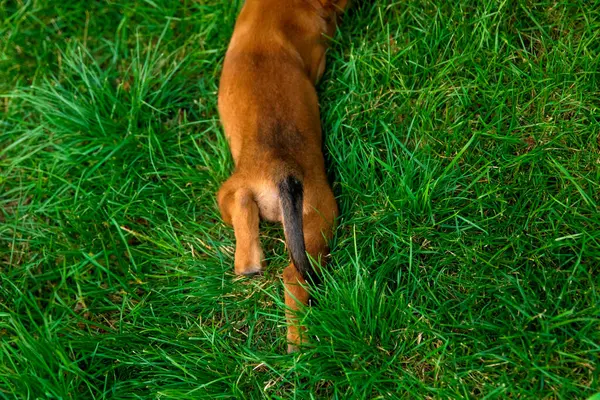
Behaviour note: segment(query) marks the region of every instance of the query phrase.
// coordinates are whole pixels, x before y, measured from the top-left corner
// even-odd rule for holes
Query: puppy
[[[282,223],[287,246],[292,262],[284,271],[288,351],[294,351],[302,342],[303,328],[298,326],[294,311],[308,303],[309,295],[305,287],[306,280],[313,270],[308,255],[321,265],[327,252],[338,211],[335,199],[326,177],[322,147],[322,138],[318,100],[314,85],[324,73],[327,36],[333,36],[339,14],[344,10],[347,0],[246,0],[237,21],[226,55],[220,82],[218,104],[219,112],[235,165],[235,172],[220,188],[217,197],[222,219],[233,227],[236,239],[235,274],[253,275],[261,272],[264,261],[259,236],[259,219]]]

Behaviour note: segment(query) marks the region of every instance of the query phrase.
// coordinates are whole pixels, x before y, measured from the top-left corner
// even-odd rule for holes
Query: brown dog
[[[345,8],[347,0],[247,0],[238,18],[225,59],[219,89],[219,111],[235,164],[235,172],[221,187],[218,194],[218,203],[224,222],[233,225],[236,240],[235,273],[242,275],[252,275],[260,272],[263,264],[263,254],[259,239],[259,217],[269,221],[282,222],[287,245],[292,261],[283,274],[287,312],[289,352],[294,350],[303,341],[293,311],[299,308],[299,303],[307,304],[309,296],[303,285],[312,269],[307,253],[321,264],[328,251],[328,242],[331,238],[338,209],[325,173],[318,100],[314,85],[323,74],[325,67],[326,36],[332,36],[335,30],[337,17]]]

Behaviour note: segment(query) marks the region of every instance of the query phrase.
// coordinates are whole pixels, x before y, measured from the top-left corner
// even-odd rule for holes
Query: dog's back
[[[225,59],[219,91],[219,110],[230,145],[236,166],[240,164],[260,166],[257,159],[263,152],[276,151],[276,156],[293,159],[303,164],[304,156],[321,152],[321,132],[317,96],[314,86],[315,80],[319,78],[324,68],[325,42],[321,33],[328,28],[326,21],[318,17],[317,10],[306,1],[248,0],[240,14]]]

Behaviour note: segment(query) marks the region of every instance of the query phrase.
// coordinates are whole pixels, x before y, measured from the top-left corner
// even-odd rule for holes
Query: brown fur
[[[236,240],[235,263],[235,274],[248,275],[260,272],[264,262],[259,237],[259,218],[283,223],[282,207],[278,185],[291,175],[303,185],[302,212],[300,216],[306,251],[313,259],[322,261],[328,250],[327,242],[331,239],[338,208],[325,174],[318,100],[314,85],[322,76],[325,66],[326,36],[333,36],[338,15],[346,5],[346,0],[247,0],[240,14],[225,58],[219,91],[219,111],[235,164],[235,172],[221,187],[217,197],[222,216],[226,223],[233,225]],[[289,310],[287,314],[289,351],[295,350],[303,340],[294,315],[300,304],[307,304],[309,296],[304,286],[305,278],[292,263],[284,270],[285,302]]]

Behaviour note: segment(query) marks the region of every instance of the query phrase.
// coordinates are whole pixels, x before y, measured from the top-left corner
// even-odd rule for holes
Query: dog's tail
[[[306,253],[305,239],[303,232],[303,185],[301,181],[293,175],[289,175],[278,184],[283,220],[284,233],[288,249],[293,263],[298,271],[304,279],[314,278],[314,272]]]

